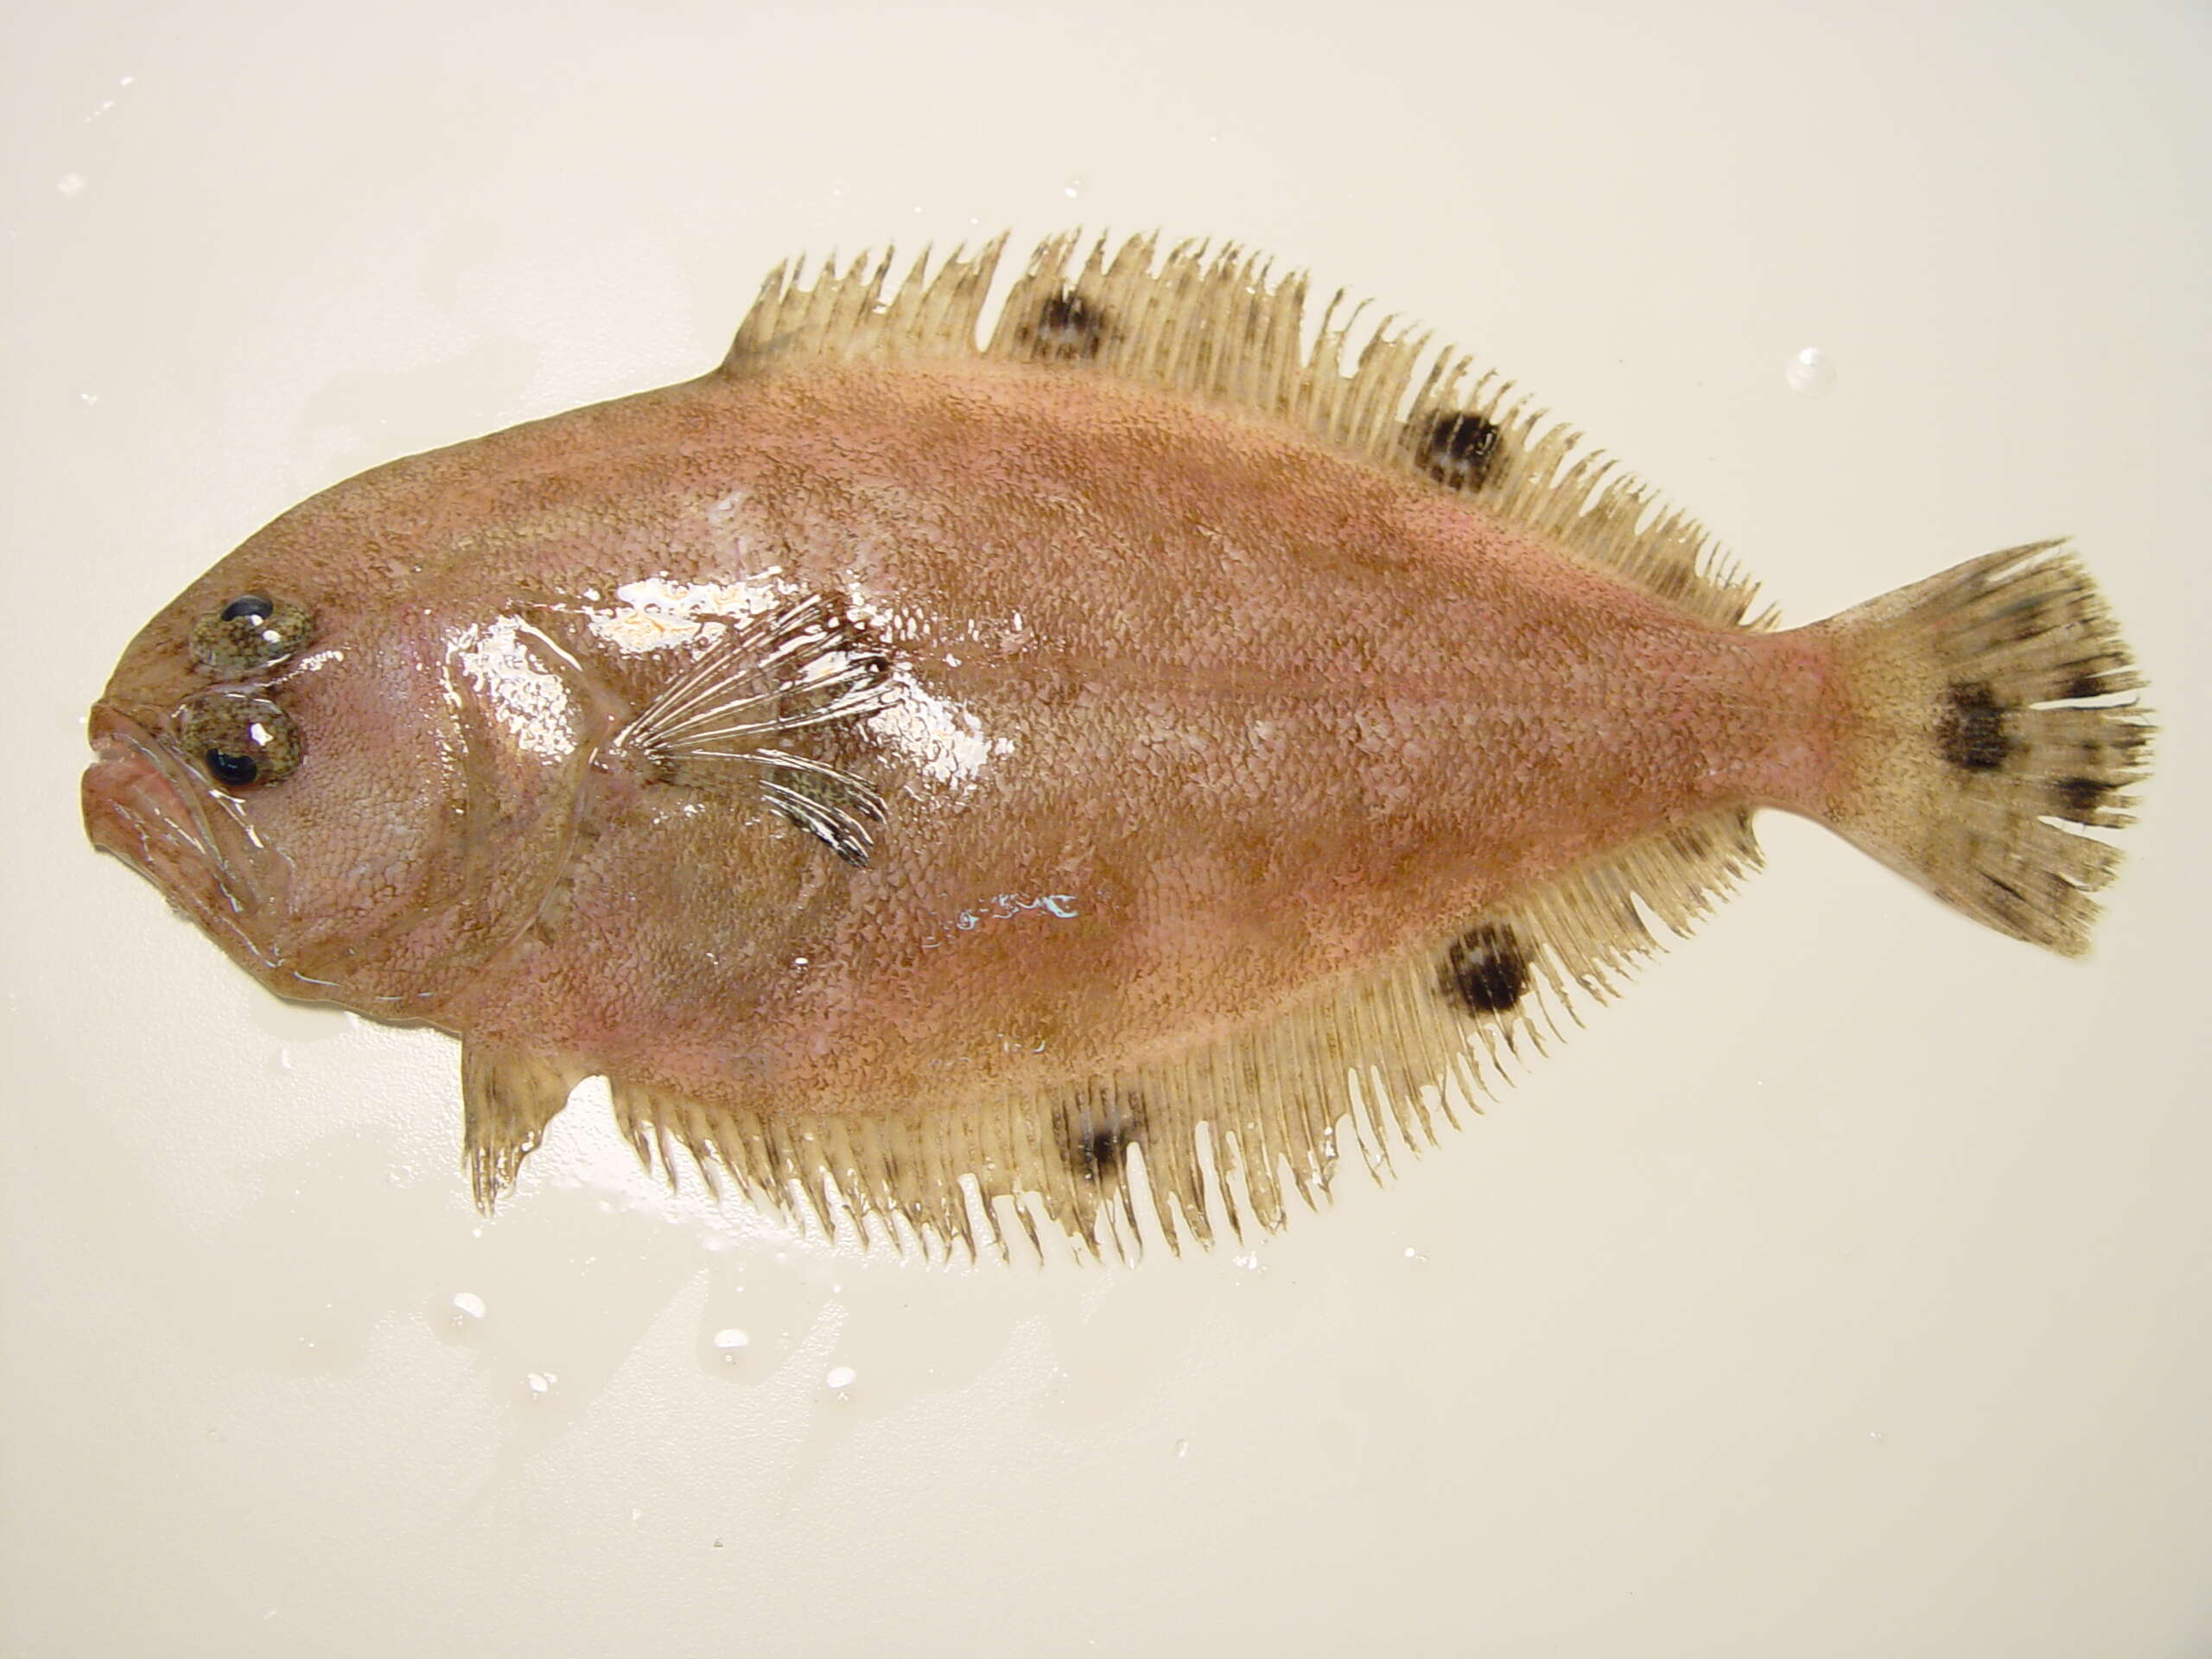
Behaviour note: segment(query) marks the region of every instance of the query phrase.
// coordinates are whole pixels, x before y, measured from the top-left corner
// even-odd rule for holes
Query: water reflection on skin
[[[594,642],[633,658],[676,652],[688,664],[751,622],[804,595],[803,588],[775,565],[734,582],[685,582],[658,575],[625,582],[613,591],[613,605],[590,606],[582,612]],[[959,789],[973,785],[990,762],[1014,752],[1013,739],[989,734],[970,708],[922,683],[908,660],[893,659],[886,705],[862,725],[895,766],[938,786]],[[531,753],[550,753],[554,686],[513,643],[512,619],[505,620],[468,646],[470,668]],[[891,612],[855,585],[841,597],[845,613],[884,646],[910,643],[925,631],[918,620]],[[1014,639],[1023,634],[1023,620],[1016,613],[999,631]],[[958,657],[946,657],[946,666],[960,667]]]
[[[453,653],[464,675],[511,734],[518,751],[543,759],[559,761],[574,751],[580,710],[569,684],[543,664],[541,654],[559,650],[543,633],[515,617],[501,615],[485,626],[472,625],[456,634]]]

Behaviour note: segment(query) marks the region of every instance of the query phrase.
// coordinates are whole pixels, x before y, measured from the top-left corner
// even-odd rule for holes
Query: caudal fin
[[[1834,635],[1848,698],[1827,817],[1831,825],[1859,846],[1993,929],[2072,956],[2085,952],[2098,906],[2089,895],[2113,879],[2119,853],[2105,840],[2082,831],[2128,824],[2129,789],[2142,778],[2152,723],[2137,695],[2143,682],[2088,573],[2055,542],[1994,552],[1840,614],[1817,629]]]

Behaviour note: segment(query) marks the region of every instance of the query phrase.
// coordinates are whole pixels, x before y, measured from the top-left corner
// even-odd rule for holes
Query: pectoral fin
[[[833,763],[803,752],[802,746],[833,728],[855,724],[883,708],[892,694],[890,661],[859,626],[825,597],[817,594],[733,627],[726,639],[699,658],[618,735],[613,747],[663,781],[713,791],[744,788],[852,865],[866,865],[874,840],[871,828],[886,818],[885,801],[864,779]]]

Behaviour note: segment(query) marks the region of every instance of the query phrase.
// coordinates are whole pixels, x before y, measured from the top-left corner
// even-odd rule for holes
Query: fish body
[[[769,1205],[831,1223],[838,1208],[972,1246],[1013,1222],[1135,1236],[1138,1163],[1170,1233],[1281,1218],[1284,1192],[1325,1186],[1345,1111],[1420,1135],[1560,999],[1606,991],[1652,942],[1645,913],[1680,928],[1757,861],[1749,814],[1770,806],[1819,818],[2005,931],[2078,950],[2110,849],[2050,822],[2117,823],[2145,732],[2126,652],[2077,566],[2050,549],[2014,550],[1820,626],[1775,632],[1697,531],[1452,358],[1385,328],[1344,368],[1341,329],[1299,349],[1302,289],[1242,257],[1040,248],[982,348],[975,337],[997,248],[886,287],[884,266],[771,283],[716,372],[375,469],[285,513],[192,585],[133,642],[94,713],[85,810],[93,840],[135,861],[270,988],[461,1036],[469,1159],[485,1204],[505,1186],[575,1080],[604,1074],[641,1156],[684,1148]]]

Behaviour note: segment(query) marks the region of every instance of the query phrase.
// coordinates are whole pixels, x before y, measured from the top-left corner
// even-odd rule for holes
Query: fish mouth
[[[93,846],[130,864],[230,951],[253,966],[274,967],[268,946],[273,906],[282,895],[282,862],[255,833],[236,803],[210,789],[162,739],[122,710],[103,702],[93,709],[87,734],[96,758],[82,779],[81,800],[86,833]]]

